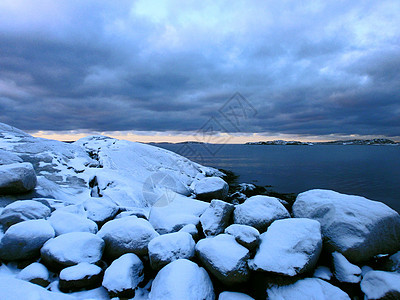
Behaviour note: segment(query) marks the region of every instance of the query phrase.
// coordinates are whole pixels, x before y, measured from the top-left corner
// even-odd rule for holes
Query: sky
[[[350,1],[244,1],[140,0],[136,1],[68,0],[0,0],[0,121],[42,137],[71,140],[91,134],[103,134],[138,141],[173,141],[192,140],[212,142],[238,142],[278,139],[310,140],[385,137],[400,141],[400,0]]]

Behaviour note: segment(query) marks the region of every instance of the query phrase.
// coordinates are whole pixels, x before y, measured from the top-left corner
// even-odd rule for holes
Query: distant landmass
[[[269,141],[249,142],[245,145],[400,145],[400,143],[389,139],[355,139],[353,140],[341,140],[326,142],[309,142],[291,141],[279,140]]]

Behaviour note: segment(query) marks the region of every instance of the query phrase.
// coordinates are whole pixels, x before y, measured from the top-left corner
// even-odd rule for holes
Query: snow
[[[83,262],[76,265],[61,270],[59,277],[62,280],[70,281],[83,279],[84,277],[88,276],[92,276],[100,274],[102,271],[102,269],[96,265],[85,262]]]
[[[214,300],[215,298],[212,282],[206,271],[193,262],[185,259],[179,259],[169,264],[160,270],[153,282],[149,296],[149,300],[175,300],[179,299],[202,300]]]
[[[249,261],[249,266],[252,270],[272,272],[285,275],[292,276],[311,270],[315,265],[318,259],[322,249],[322,241],[320,229],[320,225],[317,221],[309,219],[284,219],[273,222],[265,233],[260,236],[261,243],[254,258]]]
[[[45,243],[41,250],[41,256],[45,263],[50,265],[54,263],[59,265],[68,266],[75,265],[82,262],[95,263],[101,259],[105,243],[102,239],[92,233],[84,232],[74,232],[61,235],[50,240]]]
[[[271,300],[288,300],[292,299],[301,300],[333,300],[331,299],[340,300],[350,300],[350,297],[344,292],[340,289],[323,280],[316,278],[306,278],[299,280],[293,284],[285,286],[273,286],[267,289],[268,299]]]
[[[313,277],[319,278],[325,280],[330,281],[333,275],[331,271],[328,267],[324,266],[320,266],[316,268],[314,272]]]
[[[398,250],[398,246],[400,243],[400,217],[398,213],[387,206],[383,203],[369,200],[363,197],[347,195],[328,190],[312,190],[299,194],[293,206],[293,213],[295,217],[311,218],[320,222],[327,250],[340,252],[350,261],[354,263],[368,260],[379,254],[386,253],[392,253]]]
[[[225,234],[221,234],[216,236],[200,240],[196,246],[196,251],[197,255],[207,270],[209,271],[221,281],[226,284],[232,284],[247,281],[249,277],[249,270],[247,265],[247,261],[250,255],[248,249],[247,249],[236,242],[233,236]]]
[[[43,219],[49,216],[51,211],[49,207],[37,201],[29,200],[19,200],[21,201],[16,201],[6,206],[3,210],[0,215],[0,222],[4,227],[8,227],[19,222],[34,219]]]
[[[105,241],[106,245],[105,254],[110,257],[115,258],[127,253],[134,253],[138,255],[143,255],[147,254],[148,248],[148,244],[151,240],[159,235],[147,220],[133,216],[125,217],[126,218],[117,219],[107,222],[100,230],[97,235]]]
[[[235,292],[223,291],[225,292],[220,293],[218,299],[219,300],[254,300],[253,298],[243,293]]]
[[[264,232],[268,227],[274,220],[286,218],[290,218],[290,214],[277,198],[266,196],[257,195],[259,196],[253,196],[249,198],[242,204],[236,206],[233,215],[233,219],[235,224],[239,224],[252,226],[259,230],[260,232]]]
[[[97,224],[83,216],[63,211],[56,210],[51,216],[48,220],[54,229],[57,235],[61,235],[66,233],[75,232],[84,232],[97,233],[98,229]]]
[[[380,299],[387,295],[388,299],[396,299],[396,295],[398,297],[400,293],[400,274],[395,272],[375,271],[371,271],[366,273],[361,283],[361,289],[365,294],[367,299]],[[389,297],[388,293],[393,293],[392,298]]]
[[[4,195],[24,193],[28,192],[34,189],[37,183],[37,178],[34,170],[32,164],[28,163],[14,163],[12,164],[4,165],[0,165],[0,195]]]
[[[10,227],[5,233],[0,242],[0,258],[6,260],[13,260],[26,259],[34,257],[38,254],[40,249],[46,241],[54,237],[55,233],[48,221],[44,220],[28,220],[16,224]]]
[[[27,281],[30,281],[34,279],[41,279],[45,281],[49,281],[49,272],[46,267],[42,264],[37,262],[34,262],[26,267],[18,274],[16,278]]]
[[[234,236],[237,242],[250,250],[253,249],[258,246],[259,242],[260,235],[259,231],[255,228],[250,226],[238,224],[233,224],[231,225],[225,229],[225,233]]]
[[[201,216],[200,219],[204,234],[207,236],[211,236],[219,234],[224,232],[224,230],[229,224],[234,207],[232,204],[219,200],[212,200],[209,207],[205,211]]]
[[[148,247],[150,263],[153,269],[160,269],[167,264],[173,261],[181,258],[190,259],[194,257],[195,253],[195,243],[190,233],[182,232],[177,232],[159,236],[150,241]]]
[[[77,298],[71,296],[59,293],[51,292],[37,285],[21,280],[9,277],[0,277],[0,299],[15,300],[22,300],[20,299],[29,300],[37,300],[41,299],[46,300],[72,300]]]
[[[388,260],[388,269],[391,271],[395,271],[400,273],[400,251],[398,251],[398,252],[390,256]]]
[[[112,262],[112,264],[106,269],[102,285],[109,291],[116,293],[136,288],[140,282],[142,282],[144,278],[143,271],[144,267],[142,262],[137,255],[131,253],[127,253]]]
[[[333,258],[334,274],[337,280],[341,282],[354,283],[359,283],[361,280],[361,276],[362,270],[356,265],[350,263],[341,253],[337,252],[333,252],[332,255]]]
[[[192,237],[195,241],[198,237],[198,231],[197,227],[193,224],[190,224],[186,225],[179,230],[179,232],[186,232],[192,235]]]

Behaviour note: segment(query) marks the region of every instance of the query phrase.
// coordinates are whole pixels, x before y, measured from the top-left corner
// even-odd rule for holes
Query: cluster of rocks
[[[133,298],[139,289],[147,290],[149,299],[308,299],[395,299],[400,296],[400,215],[382,203],[325,190],[312,190],[299,194],[292,207],[285,207],[278,198],[260,195],[249,197],[240,204],[226,202],[229,185],[219,177],[207,177],[197,181],[193,188],[196,198],[177,197],[165,205],[152,207],[148,213],[139,209],[119,206],[107,198],[90,197],[80,204],[55,205],[53,200],[40,199],[15,201],[2,209],[0,215],[2,230],[0,244],[0,259],[1,263],[17,262],[21,269],[14,280],[30,282],[52,291],[71,292],[101,288],[106,290],[110,297]],[[36,182],[35,172],[29,163],[14,162],[0,166],[0,195],[15,193],[22,194],[34,189]]]

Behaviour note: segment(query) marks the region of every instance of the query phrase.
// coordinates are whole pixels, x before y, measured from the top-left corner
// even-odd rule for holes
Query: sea
[[[400,146],[382,145],[314,145],[310,146],[300,145],[267,145],[207,144],[185,143],[183,144],[156,144],[158,146],[182,155],[203,165],[229,170],[239,175],[239,182],[250,183],[265,186],[270,186],[275,191],[281,193],[293,193],[297,194],[312,189],[327,189],[347,194],[363,196],[369,199],[383,202],[400,213]]]

